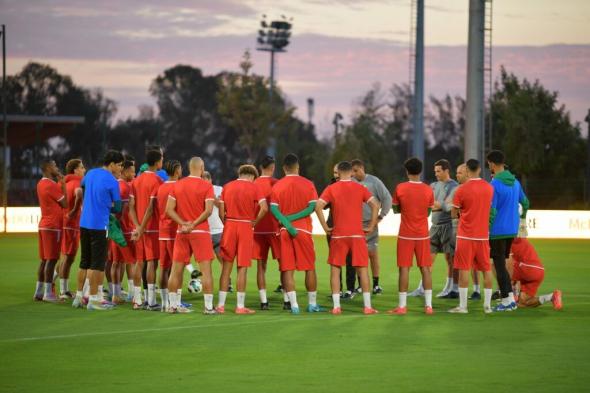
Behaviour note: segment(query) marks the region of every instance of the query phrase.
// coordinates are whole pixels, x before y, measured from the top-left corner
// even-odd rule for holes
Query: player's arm
[[[185,228],[184,227],[188,226],[188,223],[183,220],[178,214],[176,211],[176,200],[173,196],[168,196],[168,199],[166,205],[165,211],[166,215],[172,219],[177,224],[183,228],[180,229],[184,232],[185,232]]]
[[[378,214],[378,221],[382,220],[389,212],[392,208],[392,197],[383,182],[379,180],[377,190],[377,198],[380,203],[380,211]]]
[[[191,230],[195,227],[199,225],[208,219],[212,212],[213,211],[214,201],[213,199],[207,199],[205,202],[205,209],[197,219],[190,223],[190,228]]]
[[[218,215],[222,222],[225,222],[225,205],[223,201],[221,199],[220,202],[218,206]]]
[[[283,227],[285,227],[291,236],[295,236],[297,235],[297,231],[292,225],[290,221],[284,216],[280,210],[278,205],[275,203],[271,203],[270,211]]]
[[[316,204],[315,208],[315,212],[322,227],[326,233],[326,234],[330,235],[333,229],[327,225],[323,211],[324,207],[328,204],[327,202],[321,199],[319,199]]]
[[[131,220],[135,228],[134,234],[132,236],[135,241],[139,237],[136,232],[139,227],[139,223],[136,211],[135,204],[135,199],[134,195],[130,195],[129,198],[129,211],[128,213]]]
[[[526,218],[527,213],[530,207],[530,202],[524,192],[521,186],[520,188],[519,198],[519,202],[522,207],[522,213],[520,217],[521,218]]]
[[[286,216],[286,219],[292,222],[299,219],[306,217],[310,215],[314,212],[316,205],[317,202],[315,200],[309,202],[307,207],[304,209],[296,213]]]
[[[494,189],[494,192],[492,200],[492,204],[490,209],[489,222],[490,229],[493,225],[495,221],[495,219],[497,215],[497,194]]]
[[[68,205],[67,201],[66,184],[63,175],[59,174],[58,175],[58,181],[60,185],[61,193],[61,194],[57,196],[56,200],[59,205],[63,208],[66,208]]]
[[[460,210],[458,207],[454,206],[452,206],[451,209],[451,216],[454,220],[455,219],[459,218]]]
[[[121,213],[122,209],[122,202],[121,200],[117,200],[115,201],[114,201],[110,212],[114,214],[116,214]]]
[[[372,197],[367,201],[371,209],[371,219],[369,224],[368,227],[364,228],[364,232],[369,233],[373,232],[378,221],[379,215],[379,209],[380,205],[376,198]]]
[[[268,210],[268,205],[265,199],[260,199],[259,204],[260,208],[257,216],[252,225],[255,226],[259,223],[262,218],[267,214]]]
[[[154,206],[156,198],[150,198],[150,200],[147,208],[145,212],[141,223],[140,223],[139,227],[136,227],[137,235],[138,239],[142,235],[145,230],[146,227],[153,214]]]
[[[77,213],[81,206],[83,195],[82,189],[80,188],[76,188],[74,192],[74,205],[70,211],[68,213],[68,218],[71,218],[70,219]]]

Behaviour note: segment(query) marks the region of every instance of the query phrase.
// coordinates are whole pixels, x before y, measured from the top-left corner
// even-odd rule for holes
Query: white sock
[[[399,292],[399,301],[398,305],[401,309],[402,308],[406,307],[407,303],[406,304],[407,298],[407,292]]]
[[[168,289],[162,289],[160,290],[161,302],[161,306],[164,308],[168,307],[169,299]]]
[[[225,305],[227,294],[229,292],[225,291],[219,291],[218,296],[218,308],[219,306],[223,307]]]
[[[453,292],[457,292],[459,289],[458,283],[454,283],[454,281],[452,285],[452,290]]]
[[[207,310],[212,310],[213,308],[213,294],[204,294],[204,305]]]
[[[459,293],[459,297],[460,301],[459,307],[463,309],[467,309],[467,300],[468,288],[460,288],[458,289]]]
[[[60,279],[60,294],[66,294],[64,293],[68,291],[67,285],[68,283],[68,280],[66,279]]]
[[[177,293],[174,292],[170,292],[168,295],[168,300],[169,304],[168,307],[171,308],[178,308],[180,302],[179,302]]]
[[[89,279],[85,279],[84,285],[83,287],[83,291],[84,297],[89,297],[89,292],[90,288]]]
[[[480,293],[480,285],[478,284],[474,284],[473,287],[473,291],[479,293]]]
[[[44,296],[51,296],[52,288],[52,284],[50,281],[49,283],[45,283],[44,290]]]
[[[99,297],[100,301],[104,300],[103,299],[103,285],[99,285],[98,287],[98,291],[97,294]]]
[[[340,308],[340,294],[338,293],[336,294],[332,294],[333,306],[333,308]]]
[[[290,301],[287,293],[284,289],[282,292],[283,294],[284,302],[288,302]]]
[[[259,292],[260,298],[260,302],[262,303],[266,303],[268,302],[267,297],[266,289],[260,289]]]
[[[56,282],[54,281],[58,278],[59,274],[58,275],[57,271],[54,271],[53,277],[52,278],[52,282]]]
[[[37,281],[36,284],[35,294],[36,296],[44,294],[43,293],[44,287],[44,283],[39,281]]]
[[[296,291],[291,291],[287,293],[292,308],[297,308],[299,307],[297,302]]]
[[[491,299],[493,290],[490,288],[484,288],[484,308],[490,308],[491,306]]]
[[[147,289],[142,289],[143,295],[143,300],[144,298],[147,302],[148,300],[148,293]],[[149,305],[149,302],[148,303]]]
[[[90,295],[89,297],[89,300],[92,302],[100,302],[102,300],[100,295],[98,294],[94,295]]]
[[[182,288],[179,288],[177,291],[177,296],[179,306],[182,302]]]
[[[422,280],[420,280],[418,285],[416,289],[416,291],[421,291],[425,290],[423,288],[423,284]]]
[[[127,291],[129,294],[133,294],[135,289],[134,288],[134,281],[128,279]]]
[[[156,301],[155,290],[155,284],[148,284],[148,304],[150,305],[154,305]]]
[[[424,290],[425,304],[426,307],[432,307],[432,289],[428,290]]]
[[[108,283],[109,293],[112,297],[115,293],[114,286],[114,283],[110,282]]]
[[[443,290],[443,292],[447,292],[451,290],[453,284],[453,280],[452,277],[447,277],[446,280],[445,286]]]
[[[371,293],[369,292],[363,292],[363,303],[365,308],[372,308],[371,303]]]
[[[308,304],[314,306],[317,304],[317,291],[311,291],[313,292],[308,292]]]
[[[83,291],[76,291],[76,297],[78,298],[82,298],[83,296]]]
[[[502,303],[504,306],[508,306],[509,305],[513,302],[514,302],[514,296],[512,292],[510,292],[507,298],[502,298]]]
[[[121,297],[122,293],[122,291],[121,284],[119,283],[114,285],[114,291],[116,296]]]
[[[245,306],[245,296],[246,296],[245,292],[237,292],[237,307],[240,308],[244,308]]]
[[[545,294],[547,295],[542,295],[538,297],[540,303],[543,304],[547,302],[551,302],[553,299],[553,295],[551,294]]]
[[[190,274],[195,270],[192,264],[193,263],[190,263],[185,266],[186,269],[189,273]]]
[[[138,286],[135,286],[134,289],[134,293],[133,302],[138,305],[139,305],[143,304],[142,295],[142,287]]]

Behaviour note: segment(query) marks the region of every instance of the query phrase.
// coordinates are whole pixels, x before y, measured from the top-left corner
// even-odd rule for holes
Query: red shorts
[[[430,238],[422,239],[406,239],[398,237],[397,242],[397,267],[412,267],[414,254],[416,257],[416,263],[418,267],[428,267],[432,266],[432,261],[430,253]]]
[[[123,263],[132,264],[136,262],[135,253],[135,248],[130,238],[132,236],[130,235],[124,235],[127,243],[127,247],[122,247],[117,244],[113,241],[110,242],[110,248],[112,261],[116,263]]]
[[[208,232],[194,232],[189,234],[178,233],[174,242],[173,257],[172,255],[173,262],[177,262],[187,264],[189,264],[191,256],[194,255],[195,260],[198,262],[209,262],[214,259],[215,255],[213,251],[211,236]]]
[[[535,297],[540,286],[544,279],[544,269],[539,269],[539,268],[523,266],[521,264],[519,274],[515,274],[512,278],[514,281],[519,281],[520,283],[521,292],[525,293],[531,297]]]
[[[253,228],[251,222],[247,222],[226,220],[220,246],[220,254],[223,261],[228,262],[232,262],[237,258],[237,267],[250,267],[253,254],[254,244],[254,237]]]
[[[78,250],[80,241],[80,232],[79,228],[64,228],[62,232],[61,251],[62,254],[70,256],[75,256]]]
[[[168,269],[172,267],[172,262],[174,247],[175,240],[171,240],[159,240],[159,244],[160,266],[164,269]]]
[[[55,260],[59,259],[60,251],[62,229],[39,229],[38,234],[39,256],[41,260]]]
[[[329,245],[329,251],[328,264],[335,266],[346,266],[346,258],[349,252],[352,253],[352,266],[357,267],[367,267],[369,261],[367,244],[364,236],[356,237],[337,237],[332,236]]]
[[[142,236],[135,243],[135,256],[137,261],[150,261],[159,259],[159,234],[156,230],[156,232],[144,232]]]
[[[278,260],[280,257],[280,244],[279,235],[271,233],[265,234],[258,234],[254,233],[253,259],[266,261],[268,259],[269,251],[270,249],[272,252],[273,259]]]
[[[281,271],[292,271],[294,270],[301,271],[315,270],[315,254],[313,238],[311,234],[298,229],[298,235],[292,238],[285,229],[281,229],[280,234],[280,257],[281,255],[279,263]]]
[[[459,238],[457,238],[453,266],[455,269],[462,270],[469,270],[474,269],[485,272],[490,271],[490,248],[488,240],[474,240]]]

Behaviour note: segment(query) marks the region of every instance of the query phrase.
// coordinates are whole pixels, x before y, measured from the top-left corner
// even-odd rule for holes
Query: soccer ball
[[[196,279],[191,279],[188,284],[188,286],[187,288],[190,293],[200,293],[202,290],[202,284],[199,278]]]

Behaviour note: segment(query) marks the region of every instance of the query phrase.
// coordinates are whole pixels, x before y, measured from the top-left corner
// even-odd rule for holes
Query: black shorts
[[[104,271],[105,266],[107,259],[107,230],[95,230],[80,227],[80,245],[81,250],[80,269],[87,269],[100,271]]]
[[[492,259],[495,257],[501,258],[503,255],[505,259],[508,259],[510,255],[511,247],[514,238],[503,238],[501,239],[489,239],[490,247],[490,256]]]

